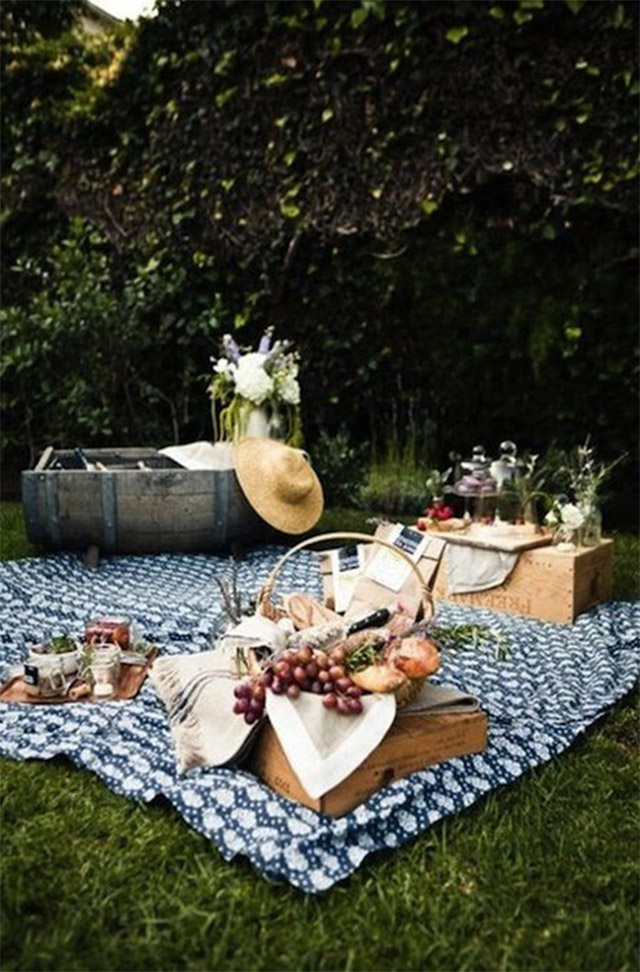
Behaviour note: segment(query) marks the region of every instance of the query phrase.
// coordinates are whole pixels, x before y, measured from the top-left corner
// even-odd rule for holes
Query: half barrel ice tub
[[[34,469],[22,472],[22,502],[28,538],[31,542],[55,549],[85,549],[96,547],[103,553],[208,552],[224,550],[238,544],[260,542],[274,533],[254,511],[246,500],[234,471],[230,446],[220,448],[220,469],[187,470],[152,448],[87,449],[79,458],[77,450],[59,450],[49,447],[43,452]],[[83,457],[93,468],[85,468]]]

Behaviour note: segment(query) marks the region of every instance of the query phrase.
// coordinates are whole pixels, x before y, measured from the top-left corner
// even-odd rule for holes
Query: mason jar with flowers
[[[211,397],[214,434],[216,441],[236,442],[244,437],[270,437],[295,446],[301,443],[299,367],[298,355],[287,341],[273,341],[273,329],[269,328],[262,337],[256,350],[240,348],[230,334],[223,337],[221,357],[212,358],[213,374],[209,386],[209,393]]]
[[[551,529],[554,542],[560,551],[574,551],[579,544],[580,537],[579,532],[584,523],[584,516],[579,507],[569,501],[568,497],[562,495],[551,498],[551,506],[545,518],[545,524]]]

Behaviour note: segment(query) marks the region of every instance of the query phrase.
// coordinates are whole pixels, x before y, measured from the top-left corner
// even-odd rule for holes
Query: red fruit
[[[323,699],[324,706],[328,709],[335,709],[338,704],[338,700],[335,694],[327,694]]]
[[[300,689],[298,685],[294,683],[287,688],[286,693],[288,697],[294,699],[299,697],[300,693]]]
[[[305,668],[299,665],[293,671],[293,675],[295,679],[298,684],[303,684],[307,678],[307,673]]]
[[[446,506],[441,508],[436,512],[436,516],[439,521],[445,521],[453,517],[453,511],[450,506]]]

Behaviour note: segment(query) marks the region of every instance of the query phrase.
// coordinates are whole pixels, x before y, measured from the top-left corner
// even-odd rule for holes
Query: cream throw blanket
[[[240,757],[256,726],[248,726],[242,717],[233,713],[234,696],[233,690],[237,680],[236,657],[235,650],[216,649],[208,652],[189,655],[164,656],[155,660],[149,675],[167,709],[179,767],[183,772],[198,766],[220,766]]]

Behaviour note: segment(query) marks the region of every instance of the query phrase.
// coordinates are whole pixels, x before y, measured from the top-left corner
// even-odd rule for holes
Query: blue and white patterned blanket
[[[285,880],[309,893],[325,890],[354,871],[371,851],[401,845],[443,817],[469,806],[484,794],[558,755],[605,709],[631,689],[639,673],[640,605],[618,603],[601,606],[580,617],[575,626],[561,626],[465,608],[440,606],[439,619],[444,623],[478,620],[504,632],[510,640],[511,658],[500,662],[491,653],[448,652],[438,679],[479,696],[490,720],[490,744],[485,753],[449,761],[393,783],[343,818],[332,819],[283,800],[245,770],[203,768],[181,777],[176,770],[166,712],[148,681],[132,702],[36,707],[0,704],[0,752],[15,759],[48,758],[61,754],[96,773],[114,792],[148,802],[160,794],[167,797],[192,827],[209,837],[227,860],[244,853],[267,878]],[[224,620],[215,575],[229,570],[226,559],[207,556],[120,557],[103,561],[95,571],[87,570],[77,555],[58,555],[0,564],[0,661],[5,669],[22,659],[24,642],[53,629],[80,633],[89,617],[117,613],[137,618],[144,636],[166,652],[205,651]],[[281,590],[304,590],[319,596],[321,587],[316,554],[304,552],[284,567]],[[241,587],[255,594],[279,553],[274,547],[254,551],[240,567]]]

